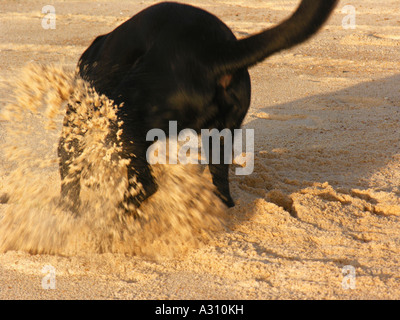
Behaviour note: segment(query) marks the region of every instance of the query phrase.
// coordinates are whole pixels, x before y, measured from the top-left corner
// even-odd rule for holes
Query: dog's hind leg
[[[82,151],[80,150],[79,141],[77,138],[70,138],[66,132],[68,130],[63,130],[63,133],[59,141],[58,150],[59,164],[59,168],[61,180],[61,197],[60,201],[62,206],[76,214],[80,206],[80,188],[81,190],[80,182],[81,170],[74,168],[75,163]],[[73,111],[70,105],[67,110],[67,115],[63,122],[64,129],[69,129],[74,126],[68,117]]]
[[[151,172],[149,165],[145,164],[139,164],[134,161],[128,167],[128,191],[126,195],[125,202],[126,208],[130,213],[132,204],[136,209],[139,208],[143,201],[145,200],[157,191],[157,186]]]
[[[130,163],[127,167],[128,186],[122,206],[129,215],[136,209],[139,208],[143,201],[144,201],[157,191],[158,187],[152,174],[150,166],[146,159],[146,151],[149,143],[143,143],[137,142],[133,144],[128,142],[129,146],[128,147],[124,141],[123,153],[121,156],[126,159],[130,159]]]
[[[60,167],[59,167],[61,179],[61,202],[64,207],[76,214],[80,206],[80,179],[81,171],[79,170],[72,169],[73,163],[76,157],[76,153],[72,151],[67,151],[77,145],[77,141],[66,142],[64,138],[61,138],[59,143],[58,154],[60,158]]]

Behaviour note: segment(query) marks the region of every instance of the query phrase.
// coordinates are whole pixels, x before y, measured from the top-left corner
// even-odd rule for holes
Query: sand
[[[356,8],[356,29],[344,29],[341,23],[346,14],[340,10],[349,3],[342,0],[334,14],[320,33],[307,43],[274,56],[252,69],[252,103],[243,128],[255,129],[255,165],[253,175],[236,176],[232,167],[231,182],[232,193],[237,205],[228,211],[229,223],[195,244],[179,245],[178,255],[169,255],[170,248],[164,243],[154,257],[133,252],[78,250],[72,254],[29,253],[23,246],[0,254],[0,299],[400,299],[400,73],[400,9],[396,1],[355,0],[350,3]],[[1,32],[0,37],[0,110],[13,101],[14,95],[6,83],[28,63],[61,64],[72,69],[82,52],[97,35],[108,32],[137,12],[156,1],[48,1],[56,10],[56,29],[43,29],[41,23],[43,2],[33,0],[22,3],[6,0],[0,3]],[[185,1],[217,14],[240,38],[276,23],[291,13],[298,1],[214,1]],[[19,165],[7,157],[2,146],[0,154],[0,194],[10,189],[8,178]],[[26,124],[35,127],[45,143],[54,143],[43,128],[32,119]],[[10,135],[6,133],[7,120],[0,123],[0,146],[10,143]],[[58,190],[57,169],[54,165],[46,173],[54,190]],[[0,204],[0,216],[5,216],[13,204]],[[54,283],[48,281],[53,270]]]

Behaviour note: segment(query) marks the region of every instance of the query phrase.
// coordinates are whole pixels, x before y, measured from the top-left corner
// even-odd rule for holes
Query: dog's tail
[[[282,50],[287,49],[300,43],[306,40],[319,30],[319,29],[328,18],[338,0],[302,0],[299,6],[292,16],[278,25],[270,29],[265,30],[258,34],[239,40],[239,41],[221,45],[217,50],[219,51],[218,56],[219,61],[216,62],[214,70],[221,74],[228,73],[243,68],[248,68],[262,61],[269,56]]]

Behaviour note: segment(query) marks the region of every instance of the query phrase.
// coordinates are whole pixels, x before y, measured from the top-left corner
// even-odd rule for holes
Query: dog
[[[235,130],[240,127],[250,105],[251,84],[248,69],[275,53],[303,42],[316,33],[328,18],[336,5],[337,0],[302,0],[296,11],[286,20],[274,27],[243,39],[238,40],[227,26],[214,15],[197,7],[171,2],[165,2],[154,5],[140,12],[108,34],[98,36],[81,56],[78,63],[79,76],[90,84],[100,94],[104,94],[117,105],[123,104],[118,113],[118,120],[122,122],[122,145],[121,158],[130,160],[127,170],[129,186],[134,187],[140,182],[142,190],[133,196],[127,192],[124,200],[128,207],[139,207],[142,202],[157,191],[157,186],[146,158],[146,152],[152,142],[146,141],[146,133],[155,127],[168,132],[169,121],[177,121],[178,130],[189,128],[199,133],[201,129]],[[80,151],[78,142],[68,142],[61,137],[58,151],[60,160],[61,188],[61,197],[74,203],[75,209],[79,206],[80,172],[69,173],[71,164]],[[210,163],[209,168],[217,193],[227,207],[235,206],[229,188],[229,164],[217,164]],[[224,142],[221,138],[220,159],[224,159]],[[68,105],[67,113],[74,113],[74,106]],[[72,125],[65,119],[64,126]],[[76,145],[71,149],[71,143]]]

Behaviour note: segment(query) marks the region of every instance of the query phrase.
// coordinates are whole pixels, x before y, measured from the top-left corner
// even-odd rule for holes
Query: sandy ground
[[[178,257],[153,260],[137,256],[107,253],[70,256],[34,255],[21,251],[10,251],[0,254],[0,299],[400,299],[400,60],[400,9],[397,0],[352,0],[341,2],[322,32],[305,44],[274,56],[251,70],[253,88],[252,105],[245,122],[245,128],[255,128],[255,172],[248,176],[231,176],[232,193],[238,205],[230,211],[232,223],[228,229],[215,235],[206,243]],[[41,25],[43,1],[25,1],[3,0],[0,4],[0,81],[4,83],[28,62],[63,63],[70,66],[75,65],[80,55],[97,35],[108,32],[140,10],[159,1],[66,1],[46,1],[56,8],[56,30],[44,30]],[[220,17],[241,37],[278,22],[290,14],[298,1],[281,1],[235,0],[218,1],[200,0],[186,2],[202,7]],[[356,29],[344,29],[341,23],[346,14],[340,11],[348,3],[356,8]],[[42,269],[49,264],[55,269],[56,289],[43,289],[42,280],[48,272]],[[10,163],[0,154],[0,191],[7,188],[5,181]],[[0,90],[0,109],[10,101],[11,92],[3,86]],[[0,121],[0,144],[7,139]],[[0,215],[5,212],[6,204],[0,205]],[[342,268],[351,268],[349,275]]]

